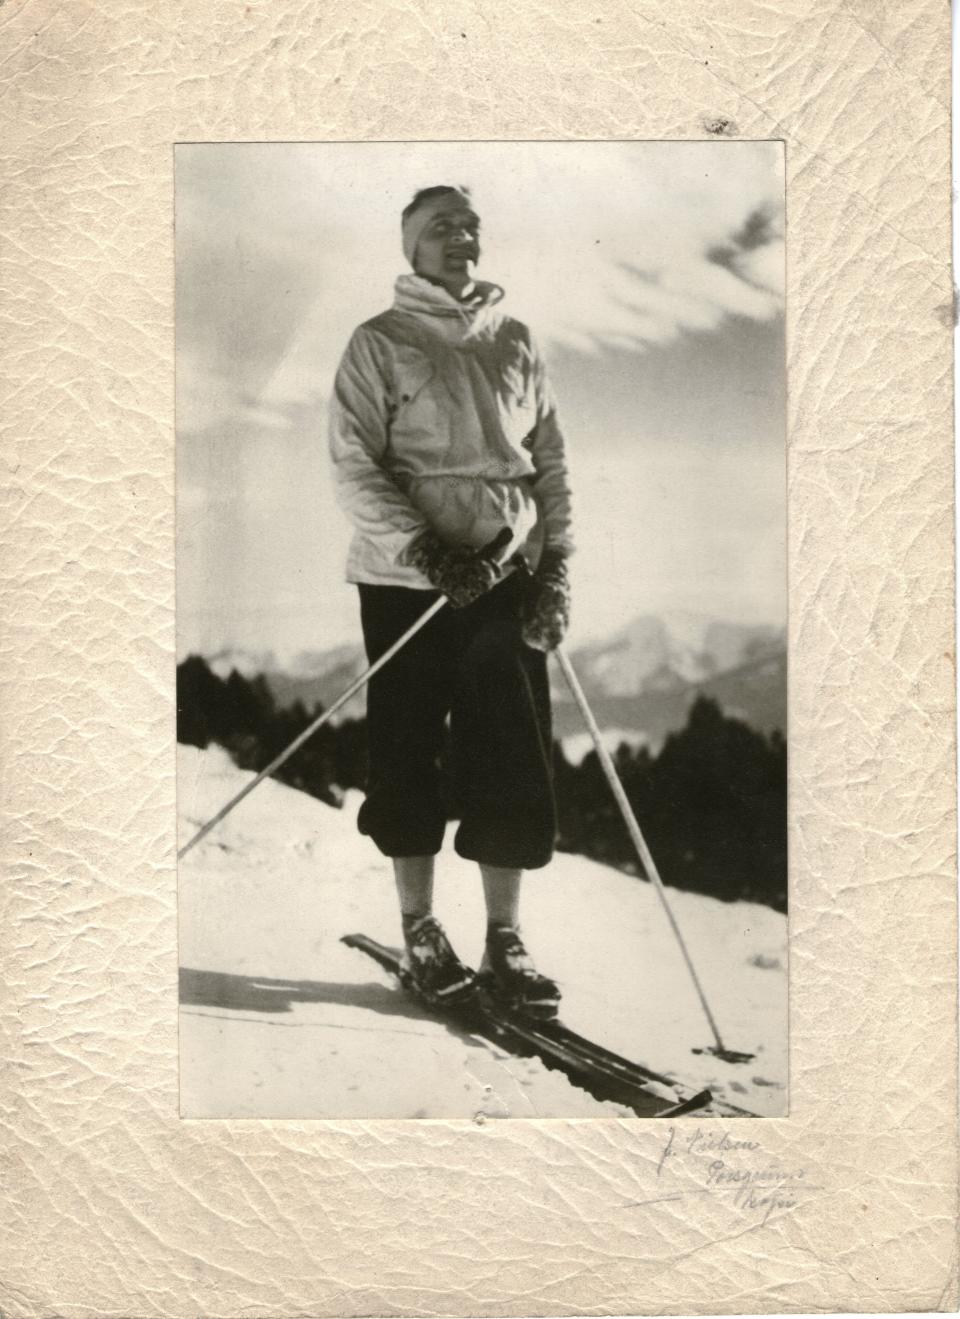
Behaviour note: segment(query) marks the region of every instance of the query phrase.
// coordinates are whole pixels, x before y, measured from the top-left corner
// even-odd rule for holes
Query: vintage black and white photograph
[[[176,147],[177,685],[181,1115],[193,1118],[603,1118],[782,1116],[788,1113],[785,210],[783,145],[780,141],[196,143]]]

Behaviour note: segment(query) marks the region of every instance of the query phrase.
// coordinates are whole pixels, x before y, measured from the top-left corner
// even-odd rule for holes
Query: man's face
[[[417,245],[415,263],[415,272],[458,293],[472,281],[480,254],[479,238],[480,220],[476,212],[458,201],[435,215],[422,232]]]

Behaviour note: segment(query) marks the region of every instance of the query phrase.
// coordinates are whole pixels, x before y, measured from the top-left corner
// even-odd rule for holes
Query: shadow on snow
[[[464,1040],[472,1039],[470,1032],[459,1028],[451,1021],[429,1013],[399,990],[376,982],[297,981],[211,972],[181,967],[179,973],[179,1000],[181,1005],[270,1014],[291,1013],[295,1004],[335,1004],[366,1009],[384,1016],[403,1018],[416,1021],[441,1021],[452,1034]]]

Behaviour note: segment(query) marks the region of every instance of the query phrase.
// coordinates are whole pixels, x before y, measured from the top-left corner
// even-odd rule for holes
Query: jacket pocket
[[[425,354],[409,349],[403,349],[397,355],[395,361],[395,405],[399,419],[415,416],[432,405],[435,413],[436,401],[431,383],[436,375],[436,366]]]
[[[425,353],[405,347],[394,358],[394,409],[390,427],[390,444],[395,462],[408,471],[434,469],[441,453],[446,453],[449,430],[449,408],[444,406],[441,394],[442,383],[436,363]]]

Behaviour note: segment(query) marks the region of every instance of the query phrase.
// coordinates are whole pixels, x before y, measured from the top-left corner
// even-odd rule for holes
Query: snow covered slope
[[[357,931],[397,944],[399,933],[390,865],[355,828],[356,798],[340,812],[290,788],[268,780],[182,861],[180,869],[181,1111],[185,1117],[412,1118],[634,1116],[616,1103],[601,1103],[534,1059],[518,1059],[419,1010],[369,959],[339,943],[342,934]],[[757,1054],[753,1062],[735,1067],[691,1051],[712,1039],[652,886],[581,857],[559,854],[551,866],[524,879],[523,920],[528,944],[544,970],[556,976],[565,989],[563,1019],[575,1030],[628,1056],[761,1115],[786,1112],[786,921],[768,908],[672,892],[671,899],[728,1046]],[[178,747],[181,843],[249,778],[220,751]],[[438,862],[436,909],[464,959],[477,962],[485,921],[476,871],[447,848]]]

